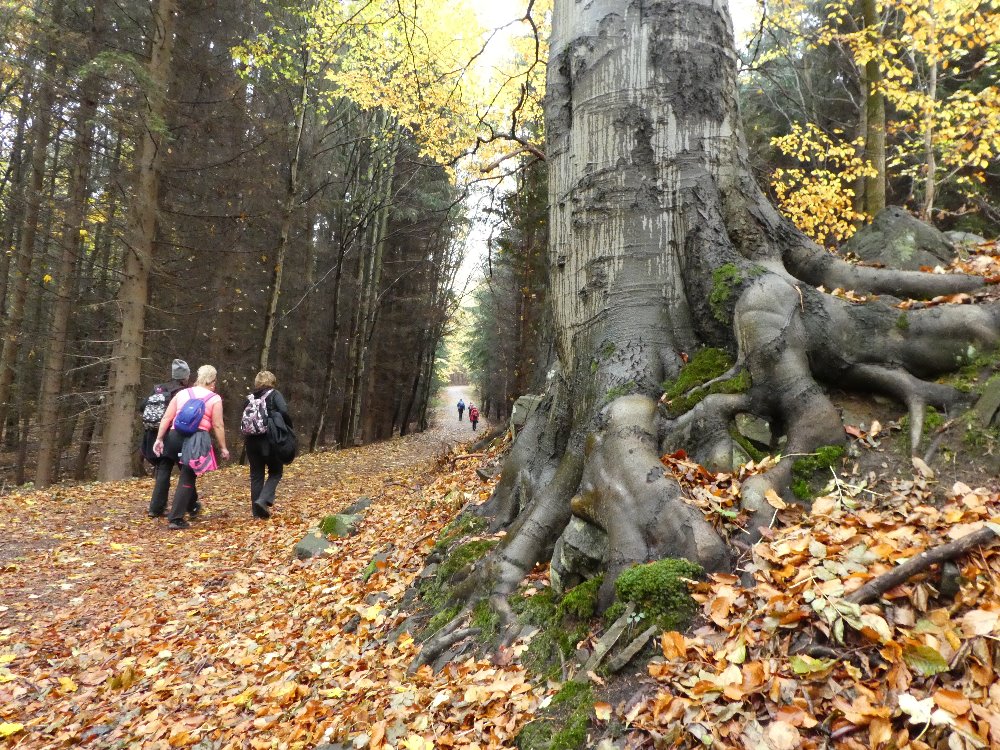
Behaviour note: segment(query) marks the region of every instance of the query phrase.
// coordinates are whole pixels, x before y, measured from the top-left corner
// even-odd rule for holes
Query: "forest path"
[[[450,475],[436,470],[436,462],[450,446],[473,438],[468,421],[458,422],[454,404],[469,391],[450,387],[440,395],[430,431],[364,447],[302,456],[285,469],[272,520],[252,521],[246,466],[231,466],[198,479],[205,510],[188,531],[168,531],[164,520],[145,517],[152,480],[60,486],[37,492],[19,492],[0,498],[0,592],[0,744],[37,748],[80,744],[94,747],[311,748],[321,740],[370,733],[375,748],[379,732],[397,737],[453,731],[480,743],[505,742],[538,700],[517,668],[467,662],[464,679],[420,673],[412,680],[403,674],[418,646],[389,635],[405,617],[396,603],[418,572],[440,529],[466,501],[489,494],[471,464]],[[326,555],[303,563],[292,559],[292,548],[326,514],[338,512],[364,494],[374,500],[356,536],[335,541]],[[502,688],[456,708],[469,689],[502,680]],[[384,561],[374,575],[364,573],[378,552]],[[496,713],[497,724],[473,719]]]

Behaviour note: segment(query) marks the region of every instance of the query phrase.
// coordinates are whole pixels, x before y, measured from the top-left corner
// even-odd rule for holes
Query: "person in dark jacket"
[[[141,454],[153,464],[155,481],[148,514],[153,519],[164,515],[169,494],[172,471],[177,462],[178,446],[176,451],[168,451],[160,456],[155,455],[153,449],[159,426],[153,428],[144,428]],[[171,366],[171,380],[156,386],[153,391],[164,393],[164,412],[176,394],[189,385],[191,371],[185,360],[174,359]],[[195,516],[200,508],[196,492],[188,512]],[[144,411],[146,403],[144,401],[139,410]]]
[[[458,418],[459,421],[462,421],[464,412],[466,407],[464,400],[460,399],[457,404]]]
[[[246,453],[250,469],[251,510],[254,518],[267,519],[271,514],[270,510],[275,501],[276,488],[282,477],[284,463],[278,456],[269,441],[268,434],[245,434]],[[276,376],[270,371],[264,370],[255,375],[254,390],[251,395],[255,399],[262,399],[267,413],[279,412],[287,424],[291,427],[291,419],[288,413],[288,405],[283,395],[276,388]],[[267,476],[265,481],[265,467],[267,471]],[[248,396],[248,407],[251,400]]]

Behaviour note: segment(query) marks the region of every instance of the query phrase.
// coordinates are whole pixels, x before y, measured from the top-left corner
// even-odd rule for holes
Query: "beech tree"
[[[704,463],[733,452],[727,426],[737,412],[765,415],[788,437],[782,459],[745,483],[742,499],[754,537],[774,516],[765,496],[787,494],[793,458],[845,440],[844,424],[820,383],[891,395],[909,406],[913,438],[920,438],[925,404],[947,409],[959,400],[956,390],[926,380],[967,360],[968,352],[997,342],[1000,310],[986,305],[936,306],[907,312],[904,327],[890,297],[921,298],[977,289],[983,278],[851,266],[812,242],[769,204],[751,175],[737,104],[737,61],[727,5],[703,0],[649,0],[641,4],[612,0],[590,3],[556,0],[548,66],[546,121],[550,216],[550,278],[559,366],[546,397],[516,441],[494,495],[480,510],[509,532],[455,592],[473,603],[487,595],[500,615],[512,615],[506,599],[536,563],[548,559],[559,540],[584,523],[594,531],[593,562],[605,572],[600,602],[610,603],[617,574],[633,564],[666,557],[686,557],[711,571],[731,568],[730,550],[698,509],[683,502],[678,484],[666,476],[659,456],[683,448]],[[736,365],[715,384],[737,377],[748,387],[709,395],[677,418],[658,403],[665,380],[677,377],[686,359],[707,346],[727,348]],[[425,658],[455,641],[463,613],[426,644]],[[821,286],[881,295],[879,299],[856,305],[817,289]],[[564,582],[574,571],[560,570]]]

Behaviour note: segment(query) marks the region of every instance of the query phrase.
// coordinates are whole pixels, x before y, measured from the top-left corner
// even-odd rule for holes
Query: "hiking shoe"
[[[199,501],[195,501],[187,512],[193,517],[195,517],[199,515],[202,509],[202,505]]]
[[[148,515],[149,518],[154,519],[161,518],[164,516],[164,512],[158,512],[148,511],[147,515]]]
[[[180,520],[171,521],[168,525],[168,529],[173,530],[181,530],[190,528],[190,524],[184,519],[178,519]]]
[[[264,520],[270,518],[271,514],[268,508],[264,505],[254,502],[252,505],[252,511],[254,518],[260,519]]]

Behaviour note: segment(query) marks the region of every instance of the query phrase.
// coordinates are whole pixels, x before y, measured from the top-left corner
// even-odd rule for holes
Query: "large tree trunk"
[[[900,311],[881,301],[858,306],[816,290],[818,285],[916,297],[975,289],[983,280],[848,266],[811,242],[771,207],[751,176],[736,100],[736,55],[726,5],[696,0],[648,0],[644,2],[555,0],[546,101],[550,213],[550,278],[559,366],[549,394],[519,435],[493,498],[479,510],[509,531],[463,592],[474,599],[492,593],[494,603],[511,593],[534,564],[547,559],[572,519],[598,528],[607,541],[594,562],[606,572],[600,601],[609,603],[617,574],[630,565],[664,557],[685,557],[715,571],[731,565],[729,549],[700,511],[683,501],[678,484],[665,475],[660,455],[684,447],[703,460],[732,452],[727,426],[737,412],[757,413],[782,426],[788,440],[782,461],[744,484],[742,501],[750,515],[751,537],[772,520],[764,495],[770,490],[787,495],[793,456],[845,441],[842,419],[816,380],[887,393],[907,403],[919,425],[924,404],[949,405],[958,395],[949,388],[917,379],[952,368],[970,342],[996,342],[1000,315],[995,308],[967,305],[910,311],[906,328],[895,326]],[[677,375],[685,356],[706,345],[726,347],[753,382],[746,393],[711,395],[674,420],[658,403],[664,379]],[[576,573],[553,562],[553,583],[568,582]],[[447,628],[426,647],[431,653],[447,640]]]
[[[878,60],[873,58],[866,63],[864,72],[865,90],[865,159],[876,169],[873,176],[864,178],[864,209],[872,218],[886,207],[886,118],[885,97],[882,88],[882,72]],[[873,29],[878,27],[880,21],[877,10],[876,0],[861,0],[864,28]]]
[[[153,9],[151,58],[149,65],[149,82],[153,89],[147,93],[148,109],[143,116],[143,135],[137,160],[137,180],[134,202],[128,220],[128,247],[126,251],[122,282],[118,296],[118,305],[121,312],[120,334],[113,357],[108,412],[104,430],[104,441],[99,478],[106,481],[128,478],[132,472],[131,456],[137,404],[149,278],[152,265],[159,196],[160,169],[164,148],[162,132],[176,23],[176,0],[158,0]]]
[[[86,76],[80,87],[80,99],[74,123],[75,139],[70,165],[70,190],[60,238],[60,258],[56,275],[57,292],[49,334],[49,346],[46,352],[39,401],[39,448],[35,478],[36,487],[45,488],[53,481],[62,447],[58,422],[60,396],[62,392],[65,351],[67,345],[72,305],[77,287],[75,273],[88,204],[88,174],[93,151],[94,129],[93,119],[97,109],[99,78],[93,73]],[[93,59],[98,52],[103,21],[103,0],[97,0],[92,7],[92,27],[89,41],[88,58]]]

